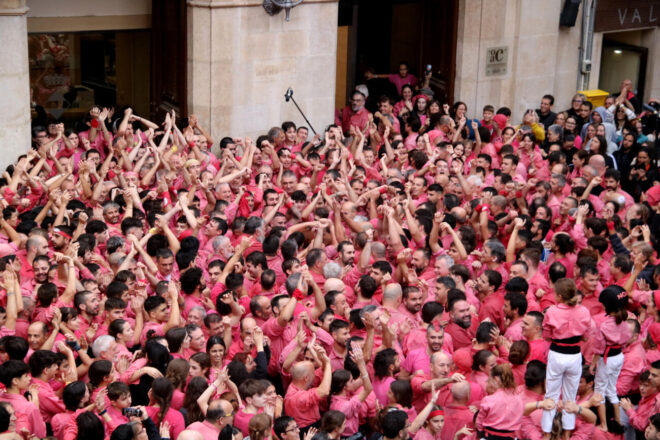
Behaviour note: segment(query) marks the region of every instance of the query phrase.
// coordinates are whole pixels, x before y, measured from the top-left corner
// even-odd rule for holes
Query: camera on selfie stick
[[[309,127],[316,136],[317,132],[314,129],[309,121],[306,116],[300,108],[293,97],[293,91],[291,87],[289,87],[284,95],[286,102],[293,101],[294,104],[304,119],[307,123]]]

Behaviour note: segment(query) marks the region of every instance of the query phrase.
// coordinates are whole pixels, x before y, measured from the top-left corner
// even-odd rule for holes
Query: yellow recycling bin
[[[605,105],[605,99],[609,96],[609,92],[597,89],[592,90],[585,90],[577,92],[586,96],[587,100],[591,102],[594,108]]]

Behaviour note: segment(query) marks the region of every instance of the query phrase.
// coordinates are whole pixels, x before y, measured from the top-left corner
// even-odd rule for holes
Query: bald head
[[[330,278],[325,281],[324,286],[324,293],[327,293],[334,290],[338,291],[342,291],[345,289],[345,285],[342,280],[341,280],[337,278]]]
[[[294,364],[291,370],[291,375],[294,382],[302,381],[306,379],[311,371],[312,373],[314,368],[312,363],[308,361],[302,361]]]
[[[181,431],[178,437],[178,440],[204,440],[203,436],[200,432],[191,430],[183,430],[185,431]]]
[[[604,171],[606,167],[606,163],[604,157],[600,155],[592,155],[589,160],[588,165],[594,168],[598,174],[596,175],[601,175]]]
[[[374,241],[372,244],[371,248],[371,252],[373,257],[376,261],[383,260],[386,258],[386,248],[384,244],[383,243]]]
[[[465,223],[467,215],[467,211],[464,208],[460,207],[453,207],[450,212],[456,219],[458,223]]]
[[[454,402],[460,404],[467,404],[470,398],[470,385],[468,381],[458,382],[453,384],[451,388],[452,396]]]
[[[400,285],[396,283],[391,283],[393,284],[388,284],[385,288],[383,292],[383,302],[393,302],[399,300],[402,296],[402,289]]]

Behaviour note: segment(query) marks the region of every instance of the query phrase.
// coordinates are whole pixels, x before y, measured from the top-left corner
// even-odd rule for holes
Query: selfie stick
[[[293,97],[293,91],[291,87],[289,87],[285,94],[285,98],[286,102],[289,102],[289,100],[292,100],[294,104],[304,119],[307,123],[314,134],[316,135],[317,133],[312,126],[310,122],[305,115],[298,105]]]

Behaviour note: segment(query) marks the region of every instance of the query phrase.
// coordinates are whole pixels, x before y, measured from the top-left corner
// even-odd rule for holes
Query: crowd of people
[[[193,114],[184,119],[172,112],[156,123],[132,112],[94,106],[80,123],[69,127],[54,118],[34,122],[32,147],[0,177],[0,362],[0,439],[223,440],[278,440],[629,439],[660,439],[660,265],[655,265],[660,245],[660,195],[657,130],[629,81],[601,107],[576,94],[568,111],[553,112],[554,96],[543,95],[539,108],[514,119],[510,108],[486,105],[479,114],[464,103],[438,103],[424,81],[417,82],[403,63],[398,75],[369,74],[323,134],[310,136],[309,129],[287,121],[256,138],[214,138]],[[368,95],[377,80],[392,82],[399,97]]]

